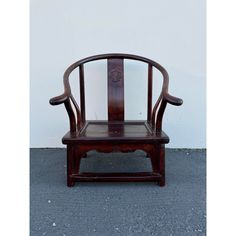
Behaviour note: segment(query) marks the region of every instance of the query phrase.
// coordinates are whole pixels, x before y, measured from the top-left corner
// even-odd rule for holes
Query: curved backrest
[[[71,92],[69,81],[69,75],[75,68],[79,67],[80,81],[80,105],[81,111],[78,112],[81,118],[81,122],[84,123],[86,118],[85,117],[85,102],[84,69],[84,64],[93,61],[98,60],[107,59],[108,100],[108,121],[124,121],[124,59],[128,59],[141,61],[148,64],[148,95],[147,114],[147,118],[148,122],[153,123],[155,122],[155,117],[157,108],[160,103],[161,99],[161,93],[153,109],[152,108],[152,95],[153,73],[153,67],[157,69],[162,73],[163,77],[163,81],[162,92],[166,90],[167,92],[168,84],[168,74],[166,70],[159,64],[149,59],[140,56],[128,54],[112,53],[114,54],[105,54],[88,57],[74,63],[65,71],[64,76],[64,85],[67,93],[70,94]],[[77,108],[78,111],[79,108],[72,96],[72,101]]]

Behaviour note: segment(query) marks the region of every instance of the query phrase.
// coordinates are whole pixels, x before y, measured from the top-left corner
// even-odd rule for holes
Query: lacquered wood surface
[[[69,131],[63,138],[63,143],[66,144],[74,142],[90,142],[95,141],[93,142],[104,141],[108,142],[110,141],[114,142],[115,141],[121,141],[148,142],[157,141],[160,143],[169,143],[169,137],[162,131],[157,133],[153,131],[149,124],[145,121],[117,121],[113,122],[103,121],[87,121],[83,128],[80,132],[75,135]]]
[[[65,71],[63,79],[64,85],[64,94],[50,99],[50,104],[55,105],[64,104],[68,114],[70,125],[70,131],[63,137],[62,142],[67,145],[67,185],[70,187],[74,185],[76,181],[156,181],[161,186],[165,186],[165,144],[169,142],[169,137],[162,131],[162,122],[164,113],[167,103],[179,106],[184,102],[181,99],[171,96],[168,92],[169,77],[167,72],[161,65],[154,61],[144,57],[128,54],[115,53],[111,54],[103,54],[85,58],[74,63]],[[99,152],[133,152],[136,150],[141,150],[145,151],[150,159],[152,166],[152,172],[132,173],[80,173],[79,169],[81,158],[86,158],[86,151],[95,150]],[[148,90],[147,93],[147,121],[125,121],[124,118],[124,88],[124,59],[137,60],[147,64],[148,68],[147,83]],[[84,64],[93,61],[107,59],[108,119],[107,121],[90,121],[86,120],[85,93],[86,74],[84,71]],[[155,104],[152,104],[153,76],[153,69],[159,70],[163,77],[162,90]],[[79,69],[80,102],[76,101],[71,92],[69,80],[70,73],[78,67]]]
[[[107,65],[108,71],[108,120],[111,121],[123,121],[124,119],[124,68],[123,59],[120,59],[117,58],[113,59],[108,59],[108,67]]]

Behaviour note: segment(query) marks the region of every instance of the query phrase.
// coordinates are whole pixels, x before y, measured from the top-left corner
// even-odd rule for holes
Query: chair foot
[[[85,153],[80,157],[84,158],[87,158],[87,153]]]
[[[67,181],[67,186],[69,187],[73,187],[75,185],[75,181],[72,180],[68,178]]]
[[[162,179],[157,182],[157,183],[160,187],[164,187],[165,185],[165,179]]]

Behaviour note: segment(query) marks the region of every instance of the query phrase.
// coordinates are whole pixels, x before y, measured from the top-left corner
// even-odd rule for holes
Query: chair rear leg
[[[78,147],[75,147],[74,154],[74,163],[73,174],[79,174],[79,172],[81,160],[82,159],[84,154],[83,155]]]

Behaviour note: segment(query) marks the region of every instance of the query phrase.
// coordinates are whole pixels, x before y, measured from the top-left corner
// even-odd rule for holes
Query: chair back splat
[[[62,139],[63,144],[67,144],[67,186],[73,187],[76,181],[152,181],[156,182],[161,186],[165,186],[165,144],[169,143],[169,138],[162,129],[162,120],[167,103],[178,106],[184,102],[179,98],[171,96],[168,92],[169,77],[167,72],[161,65],[154,61],[144,57],[129,54],[114,53],[110,54],[105,54],[88,57],[78,61],[73,64],[65,71],[63,79],[64,87],[64,94],[50,99],[50,104],[55,105],[64,104],[68,114],[70,125],[70,129]],[[80,172],[80,159],[87,157],[87,151],[94,150],[101,152],[112,152],[116,151],[123,152],[132,152],[139,149],[145,151],[150,159],[152,166],[152,172],[123,173],[96,173]],[[124,116],[124,59],[136,60],[146,63],[148,68],[147,93],[147,121],[125,121]],[[85,94],[85,87],[84,64],[93,61],[107,59],[108,112],[108,121],[90,121],[86,119]],[[80,107],[78,104],[71,91],[69,80],[70,73],[78,67],[79,69],[80,99]],[[159,70],[163,77],[163,82],[161,92],[155,104],[152,104],[153,76],[153,69]]]
[[[116,59],[110,58],[112,59],[108,59],[107,65],[108,71],[108,120],[111,121],[124,121],[124,63],[123,59],[115,58]]]

